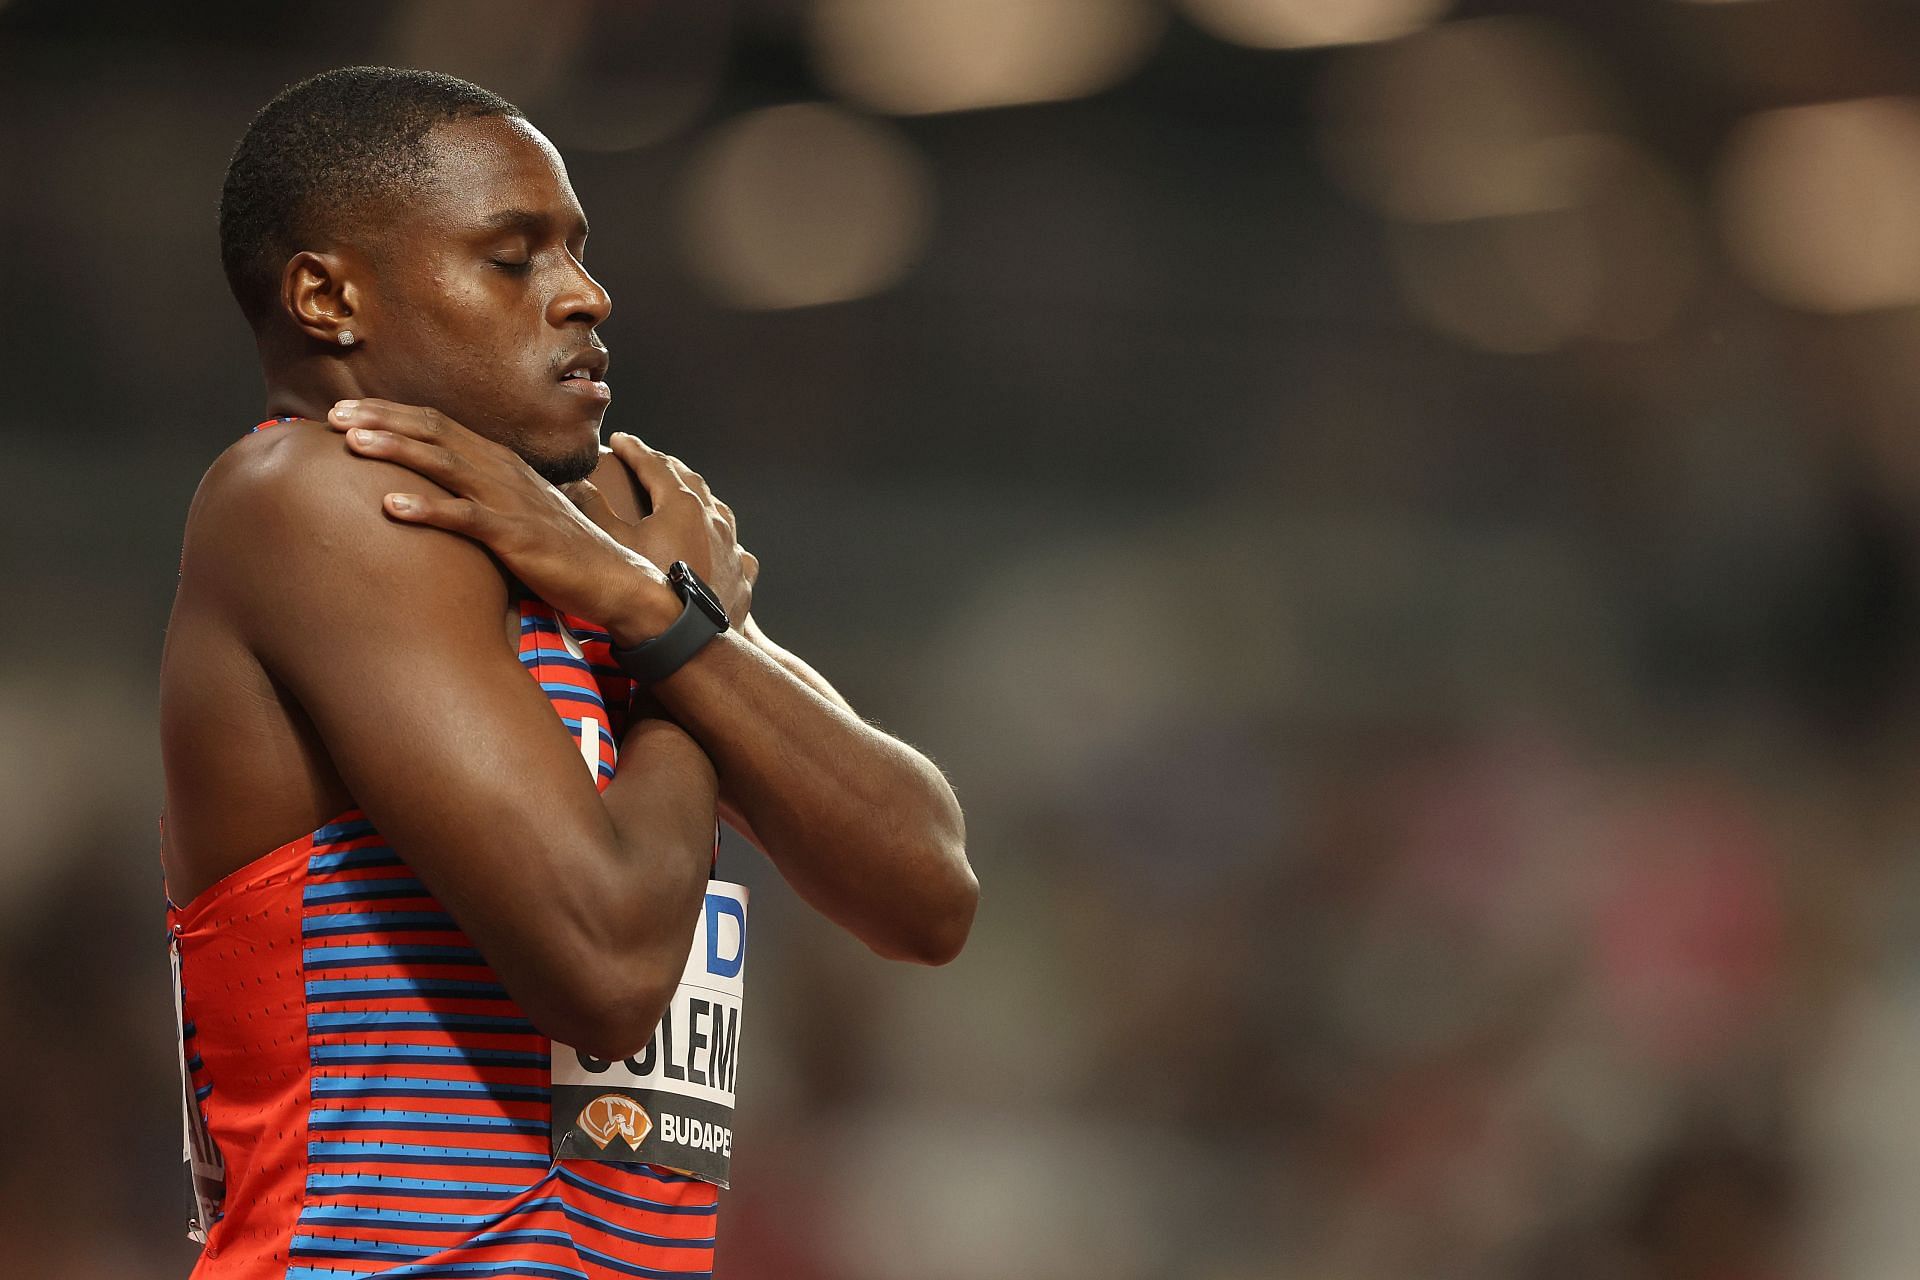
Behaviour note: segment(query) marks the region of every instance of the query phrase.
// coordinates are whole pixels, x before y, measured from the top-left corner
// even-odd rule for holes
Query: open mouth
[[[564,374],[559,380],[562,387],[572,393],[602,400],[610,399],[611,393],[609,383],[595,378],[590,370],[576,369]]]

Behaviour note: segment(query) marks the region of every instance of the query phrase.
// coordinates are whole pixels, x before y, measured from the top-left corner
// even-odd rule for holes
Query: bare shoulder
[[[202,478],[189,515],[189,534],[198,523],[223,524],[236,515],[244,515],[256,536],[311,531],[315,520],[341,530],[387,523],[380,513],[379,497],[403,480],[408,489],[443,492],[429,480],[394,464],[353,456],[340,435],[321,424],[300,420],[241,438],[219,455]]]
[[[613,511],[624,520],[635,521],[650,513],[650,504],[645,493],[628,467],[604,444],[600,450],[598,467],[590,478],[595,487],[604,495]]]
[[[424,591],[492,608],[505,602],[506,580],[497,563],[477,542],[438,529],[400,524],[383,514],[382,495],[395,491],[445,493],[439,486],[405,467],[352,454],[339,434],[319,423],[301,420],[249,434],[224,450],[205,473],[190,507],[183,545],[182,580],[226,598],[237,620],[280,616],[276,611],[313,603],[317,592],[343,606]]]

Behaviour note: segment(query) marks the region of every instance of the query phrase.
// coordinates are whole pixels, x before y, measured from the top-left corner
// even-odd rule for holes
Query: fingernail
[[[389,494],[386,498],[387,504],[393,510],[400,513],[410,513],[414,510],[416,505],[414,499],[406,495],[396,494]]]
[[[332,411],[334,417],[341,420],[352,418],[358,409],[359,402],[355,400],[343,400],[336,403]]]
[[[356,428],[349,433],[354,442],[364,445],[373,443],[376,435],[372,430]]]

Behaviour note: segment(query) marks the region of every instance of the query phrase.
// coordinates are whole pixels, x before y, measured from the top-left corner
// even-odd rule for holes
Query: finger
[[[750,587],[757,582],[760,564],[758,557],[743,549],[740,552],[742,575]]]
[[[711,505],[714,500],[711,490],[704,478],[676,457],[667,455],[665,460],[683,485],[700,497],[704,503]]]
[[[388,493],[383,500],[383,508],[390,516],[408,523],[431,525],[468,536],[484,542],[493,529],[491,514],[484,506],[469,499],[436,497],[410,493]]]
[[[455,492],[474,497],[475,479],[473,470],[464,458],[446,448],[383,430],[356,427],[346,432],[347,446],[356,454],[403,465]]]
[[[715,510],[721,517],[725,523],[730,533],[737,541],[738,533],[737,519],[733,510],[728,504],[716,498],[712,504]]]
[[[613,509],[602,491],[589,480],[581,480],[561,486],[561,490],[581,512],[602,529],[611,529],[624,522]]]
[[[402,434],[414,439],[442,444],[451,447],[480,447],[494,444],[434,409],[374,398],[338,401],[328,413],[328,425],[337,431],[352,427],[371,427]]]
[[[629,433],[616,432],[609,438],[609,445],[647,492],[650,507],[657,512],[664,500],[684,492],[690,493],[668,464],[667,456],[649,448]]]

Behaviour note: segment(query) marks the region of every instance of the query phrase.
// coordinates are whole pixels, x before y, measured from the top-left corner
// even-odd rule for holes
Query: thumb
[[[589,480],[580,480],[561,486],[561,490],[581,512],[603,529],[611,529],[621,522],[601,491]]]

